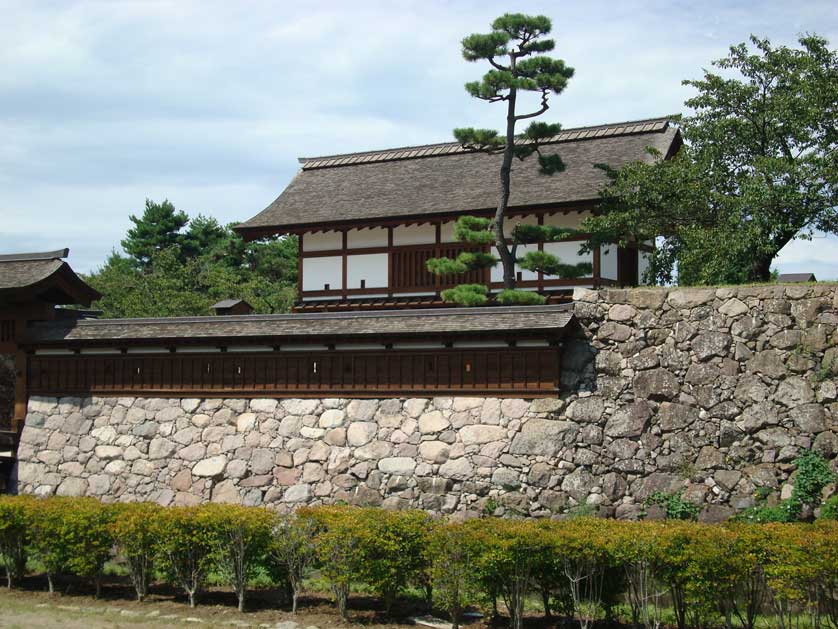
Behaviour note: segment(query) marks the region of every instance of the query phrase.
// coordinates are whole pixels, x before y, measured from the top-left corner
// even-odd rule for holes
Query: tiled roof
[[[789,273],[785,274],[779,274],[777,280],[777,281],[781,283],[786,282],[790,283],[805,282],[812,282],[816,281],[815,275],[812,273]]]
[[[61,259],[50,259],[48,260],[18,261],[5,262],[0,260],[0,290],[26,287],[37,283],[49,277],[65,264]]]
[[[16,301],[22,299],[40,298],[56,304],[79,303],[88,304],[101,296],[77,276],[63,259],[70,253],[68,249],[48,252],[8,254],[0,255],[0,301]]]
[[[206,342],[217,338],[266,339],[278,343],[285,339],[299,342],[322,338],[362,338],[372,336],[437,336],[441,334],[471,334],[525,331],[559,332],[571,322],[573,315],[566,305],[551,306],[530,306],[432,309],[425,310],[269,315],[251,315],[140,319],[82,320],[70,323],[61,321],[37,323],[26,330],[24,343],[37,346],[69,343],[77,345],[89,342],[99,345],[146,341],[155,345],[179,341]]]
[[[277,199],[258,215],[237,227],[245,234],[273,229],[280,231],[365,220],[418,217],[486,210],[496,206],[498,172],[501,156],[469,151],[456,142],[302,159],[302,169]],[[546,154],[559,154],[567,167],[564,172],[551,176],[541,175],[536,158],[515,162],[510,207],[572,203],[596,200],[607,177],[594,165],[601,162],[616,168],[633,160],[651,160],[645,149],[651,146],[666,155],[676,150],[680,142],[678,131],[664,118],[564,130],[541,150]]]

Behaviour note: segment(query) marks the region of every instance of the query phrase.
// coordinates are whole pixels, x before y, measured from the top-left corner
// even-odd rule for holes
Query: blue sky
[[[833,0],[796,1],[606,2],[383,1],[379,2],[141,1],[0,1],[0,243],[0,252],[71,247],[71,264],[85,272],[101,264],[129,227],[128,214],[141,212],[145,198],[168,199],[191,215],[202,213],[226,222],[248,219],[272,201],[298,170],[297,157],[448,140],[454,126],[499,126],[500,110],[468,97],[461,84],[482,74],[483,67],[461,60],[458,41],[469,32],[484,31],[493,18],[509,9],[552,16],[558,55],[576,69],[576,75],[547,116],[569,127],[678,113],[691,92],[680,80],[700,76],[701,68],[752,33],[791,45],[800,33],[815,31],[838,46],[838,10]],[[782,272],[813,271],[821,278],[838,278],[838,239],[831,237],[793,243],[784,250],[777,265]]]

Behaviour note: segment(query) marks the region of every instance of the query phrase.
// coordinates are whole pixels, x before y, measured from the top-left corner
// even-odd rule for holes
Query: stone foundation
[[[298,505],[338,502],[428,509],[435,512],[471,514],[489,511],[548,517],[587,505],[604,515],[641,517],[652,492],[681,493],[702,507],[702,518],[715,521],[753,504],[757,488],[788,494],[798,453],[814,449],[833,461],[838,451],[838,294],[834,285],[749,287],[691,290],[652,289],[577,291],[575,305],[579,328],[563,349],[563,381],[568,389],[557,399],[434,398],[430,399],[261,399],[32,398],[19,452],[19,490],[38,494],[95,495],[107,500],[151,500],[166,504],[192,504],[207,500],[271,505],[284,510]]]

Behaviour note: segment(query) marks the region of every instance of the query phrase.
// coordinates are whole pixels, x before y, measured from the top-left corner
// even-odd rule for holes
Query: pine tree
[[[130,215],[129,217],[134,226],[128,230],[126,237],[121,244],[126,253],[130,256],[143,268],[147,268],[156,252],[182,245],[184,237],[180,230],[188,224],[189,218],[185,212],[177,211],[172,203],[167,200],[158,203],[146,198],[145,209],[141,217]]]
[[[540,171],[547,176],[563,171],[565,166],[559,155],[541,153],[541,145],[555,136],[561,129],[560,125],[534,121],[520,134],[516,134],[517,122],[542,116],[549,108],[549,97],[564,90],[574,71],[562,61],[542,54],[554,49],[555,41],[546,37],[553,25],[548,17],[519,14],[506,14],[493,21],[491,33],[469,35],[462,40],[462,54],[467,61],[487,60],[492,67],[481,80],[467,83],[466,90],[474,97],[492,103],[505,101],[507,110],[505,134],[489,129],[459,128],[454,130],[455,139],[465,148],[477,152],[502,155],[499,177],[498,202],[493,219],[465,216],[456,221],[455,238],[473,245],[494,245],[499,257],[480,251],[464,251],[456,259],[440,258],[429,260],[427,266],[430,272],[440,275],[502,265],[504,289],[496,298],[502,303],[543,303],[544,297],[531,292],[516,290],[515,263],[528,270],[564,277],[578,277],[590,272],[591,264],[568,265],[546,252],[528,252],[521,260],[516,259],[518,244],[559,241],[571,235],[573,231],[547,226],[517,225],[510,238],[505,235],[504,226],[510,195],[514,159],[523,160],[537,153]],[[488,287],[477,284],[466,284],[443,292],[443,300],[464,305],[478,305],[487,302]],[[534,92],[540,94],[540,106],[534,111],[520,114],[516,109],[519,93]]]

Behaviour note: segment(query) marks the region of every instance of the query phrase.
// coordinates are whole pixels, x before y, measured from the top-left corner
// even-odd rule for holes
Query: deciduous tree
[[[728,56],[712,63],[719,71],[706,70],[701,79],[683,81],[698,92],[684,104],[694,112],[679,122],[686,143],[674,160],[655,153],[652,161],[633,163],[611,173],[614,182],[603,191],[602,215],[587,220],[582,229],[593,234],[588,246],[610,242],[626,244],[662,237],[652,257],[652,279],[671,282],[677,265],[679,284],[733,283],[770,280],[771,264],[782,248],[794,239],[807,239],[817,232],[838,233],[838,67],[838,55],[821,36],[809,35],[800,38],[798,47],[774,46],[769,40],[751,37],[751,47],[744,43],[731,47]]]

